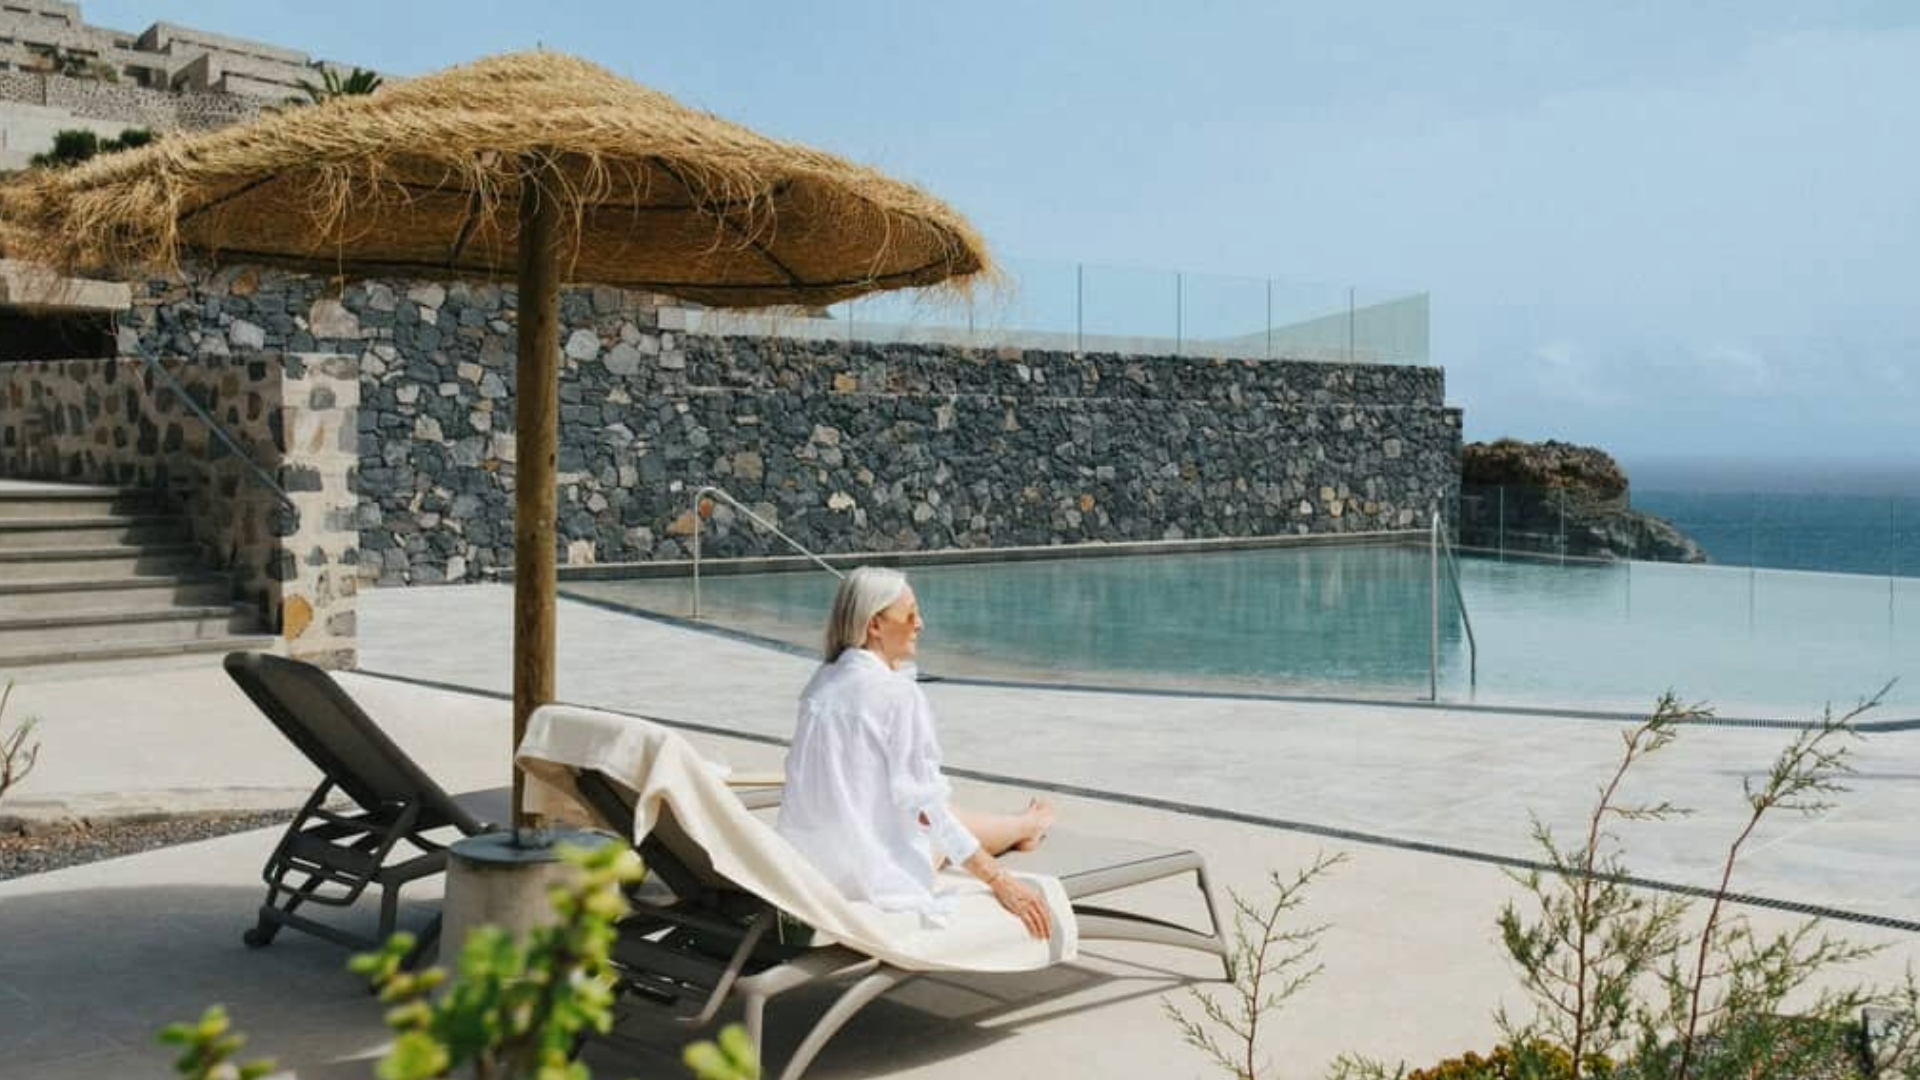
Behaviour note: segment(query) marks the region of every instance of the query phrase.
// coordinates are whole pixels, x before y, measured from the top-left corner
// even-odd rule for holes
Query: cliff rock
[[[1634,558],[1658,561],[1705,563],[1708,557],[1698,544],[1660,517],[1630,508],[1628,477],[1613,458],[1601,450],[1550,440],[1538,444],[1505,438],[1491,443],[1472,443],[1463,447],[1460,528],[1461,546],[1595,558]]]

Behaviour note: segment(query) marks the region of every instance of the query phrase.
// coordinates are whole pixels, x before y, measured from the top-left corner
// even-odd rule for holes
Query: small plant
[[[1287,1002],[1325,969],[1314,959],[1325,925],[1282,929],[1282,917],[1302,905],[1307,885],[1346,859],[1345,854],[1321,855],[1289,881],[1277,873],[1270,874],[1271,897],[1264,906],[1257,906],[1234,891],[1228,891],[1234,911],[1233,941],[1230,958],[1231,986],[1220,992],[1193,987],[1188,992],[1199,1011],[1194,1016],[1170,1001],[1163,1002],[1163,1010],[1180,1031],[1182,1038],[1238,1080],[1256,1080],[1264,1066],[1260,1051],[1261,1021],[1284,1007]]]
[[[396,934],[380,951],[355,958],[351,969],[368,977],[390,1008],[387,1021],[399,1036],[377,1071],[382,1080],[426,1080],[469,1067],[476,1080],[550,1080],[585,1077],[586,1069],[570,1060],[581,1036],[610,1028],[614,995],[609,960],[617,920],[627,911],[623,888],[643,874],[637,856],[625,845],[611,844],[589,851],[562,847],[560,856],[580,872],[576,885],[551,891],[557,923],[532,930],[523,944],[495,926],[478,928],[461,947],[458,975],[450,982],[439,967],[412,974],[401,966],[415,947],[411,934]],[[429,996],[445,982],[446,990],[437,999]]]
[[[683,1054],[683,1061],[699,1080],[758,1080],[759,1064],[744,1028],[738,1025],[729,1025],[721,1030],[716,1041],[701,1041],[688,1045]]]
[[[356,67],[344,78],[333,68],[320,67],[321,83],[316,85],[305,80],[298,81],[304,97],[289,97],[286,103],[294,105],[318,104],[341,97],[370,95],[383,85],[383,78],[376,72]]]
[[[1634,1076],[1674,1080],[1710,1076],[1796,1075],[1855,1055],[1859,1029],[1853,1019],[1870,997],[1863,991],[1822,992],[1789,1016],[1785,1003],[1819,974],[1874,953],[1823,933],[1815,920],[1766,938],[1743,916],[1729,913],[1727,899],[1740,857],[1764,818],[1776,812],[1819,814],[1843,788],[1856,718],[1879,703],[1884,691],[1840,716],[1830,710],[1779,752],[1760,781],[1742,781],[1748,814],[1724,853],[1702,925],[1692,934],[1682,928],[1692,906],[1677,898],[1657,899],[1628,887],[1617,843],[1604,829],[1607,818],[1661,820],[1688,812],[1669,803],[1630,806],[1617,801],[1621,781],[1634,765],[1673,741],[1679,725],[1712,717],[1704,706],[1681,707],[1670,693],[1660,700],[1651,718],[1626,736],[1624,753],[1590,816],[1585,846],[1563,852],[1547,829],[1535,823],[1535,839],[1546,854],[1547,870],[1519,876],[1537,904],[1531,921],[1510,904],[1500,916],[1502,940],[1539,1012],[1533,1023],[1514,1026],[1503,1013],[1498,1018],[1513,1046],[1545,1041],[1567,1048],[1573,1080],[1590,1074],[1586,1054],[1628,1051]],[[1643,993],[1651,979],[1661,990],[1650,1003]]]
[[[1586,820],[1583,844],[1565,848],[1537,818],[1532,836],[1545,855],[1543,868],[1514,876],[1533,899],[1527,910],[1509,902],[1498,917],[1502,942],[1536,1008],[1523,1023],[1496,1011],[1504,1042],[1489,1055],[1468,1054],[1416,1072],[1354,1055],[1336,1061],[1334,1076],[1349,1080],[1578,1080],[1584,1077],[1659,1080],[1867,1075],[1920,1079],[1920,989],[1910,972],[1903,991],[1879,994],[1860,989],[1811,992],[1815,978],[1879,951],[1829,936],[1814,919],[1772,936],[1762,935],[1727,904],[1735,868],[1763,819],[1780,811],[1818,815],[1843,788],[1857,718],[1883,700],[1886,689],[1838,717],[1831,708],[1780,751],[1762,777],[1742,782],[1748,812],[1719,862],[1719,875],[1698,930],[1687,930],[1691,909],[1686,900],[1653,896],[1632,886],[1611,823],[1626,820],[1664,820],[1689,812],[1668,802],[1633,804],[1620,796],[1628,771],[1673,742],[1681,726],[1713,716],[1704,706],[1682,706],[1671,693],[1661,698],[1649,719],[1623,736],[1623,752]],[[1873,1039],[1859,1019],[1864,1009],[1874,1022]]]
[[[152,143],[156,137],[151,130],[143,128],[122,129],[118,136],[102,140],[94,131],[83,129],[63,129],[55,132],[53,147],[45,153],[34,155],[30,160],[31,165],[37,167],[66,167],[80,164],[102,154],[112,153],[139,148]]]
[[[185,1080],[257,1080],[274,1071],[275,1063],[267,1058],[238,1065],[231,1060],[245,1041],[244,1037],[230,1032],[230,1023],[223,1006],[210,1006],[197,1023],[173,1023],[159,1034],[160,1041],[180,1048],[181,1052],[175,1063],[175,1070]]]
[[[355,957],[349,967],[369,978],[390,1008],[386,1020],[399,1037],[375,1071],[380,1080],[422,1080],[458,1074],[480,1080],[589,1080],[589,1069],[570,1058],[588,1032],[606,1032],[612,1020],[613,989],[609,958],[618,920],[626,911],[624,889],[643,875],[637,856],[625,845],[611,844],[592,850],[561,847],[560,857],[580,870],[575,883],[549,892],[558,923],[531,931],[524,945],[493,926],[476,930],[464,944],[454,978],[438,967],[413,974],[402,966],[416,944],[412,934],[394,934],[379,951]],[[184,1048],[175,1068],[185,1080],[254,1080],[272,1069],[271,1063],[231,1064],[243,1039],[230,1033],[224,1010],[214,1005],[197,1024],[175,1024],[162,1033],[161,1039]],[[690,1044],[683,1057],[701,1080],[758,1080],[758,1065],[743,1028],[729,1024],[714,1041]]]
[[[29,742],[38,719],[28,716],[13,730],[0,736],[0,797],[29,774],[37,761],[39,746],[38,740]],[[4,722],[6,709],[14,683],[9,678],[0,689],[0,723]]]
[[[1458,1058],[1447,1059],[1432,1067],[1404,1073],[1404,1080],[1513,1080],[1520,1077],[1532,1077],[1541,1080],[1570,1080],[1576,1074],[1572,1055],[1564,1048],[1543,1040],[1513,1045],[1501,1044],[1485,1057],[1471,1051]],[[1614,1064],[1602,1055],[1590,1055],[1583,1064],[1581,1075],[1607,1077],[1613,1073]]]
[[[152,130],[145,128],[129,128],[122,130],[114,140],[110,140],[102,146],[103,151],[133,150],[149,145],[158,138]]]
[[[1532,823],[1532,837],[1545,856],[1545,869],[1513,874],[1534,901],[1531,918],[1510,901],[1497,918],[1502,941],[1537,1009],[1536,1019],[1518,1025],[1501,1010],[1495,1017],[1511,1048],[1552,1046],[1563,1051],[1573,1080],[1583,1075],[1587,1055],[1613,1053],[1623,1042],[1636,1012],[1638,984],[1683,945],[1680,921],[1687,907],[1679,898],[1659,897],[1629,886],[1617,839],[1608,828],[1614,820],[1664,820],[1690,812],[1671,803],[1632,804],[1620,802],[1620,788],[1632,766],[1672,744],[1679,725],[1711,716],[1703,706],[1683,706],[1671,692],[1659,698],[1650,719],[1623,735],[1622,755],[1587,818],[1583,844],[1565,849],[1536,816]]]
[[[1777,755],[1761,781],[1743,780],[1748,816],[1726,850],[1702,929],[1686,949],[1676,951],[1660,974],[1666,997],[1665,1008],[1646,1015],[1638,1054],[1644,1075],[1683,1079],[1696,1076],[1745,1075],[1762,1066],[1781,1075],[1800,1075],[1828,1062],[1857,1055],[1859,1036],[1856,1018],[1873,997],[1864,990],[1823,991],[1792,1015],[1783,1014],[1784,1003],[1826,970],[1874,955],[1878,948],[1857,946],[1823,932],[1816,919],[1769,937],[1758,935],[1744,916],[1728,914],[1726,901],[1733,873],[1745,847],[1764,818],[1779,811],[1813,816],[1832,808],[1831,798],[1846,790],[1841,781],[1852,772],[1849,759],[1857,734],[1852,721],[1879,704],[1890,686],[1840,716],[1827,709],[1819,723],[1801,732]]]

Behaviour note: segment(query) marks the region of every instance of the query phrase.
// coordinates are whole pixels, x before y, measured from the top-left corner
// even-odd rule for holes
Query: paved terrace
[[[1528,855],[1528,813],[1570,829],[1615,757],[1624,725],[1606,720],[1380,706],[1050,691],[929,683],[964,799],[1013,806],[1038,786],[1056,789],[1065,822],[1204,851],[1222,885],[1259,897],[1269,872],[1288,874],[1325,850],[1351,857],[1313,890],[1302,918],[1331,924],[1322,948],[1327,973],[1273,1022],[1266,1047],[1282,1076],[1316,1076],[1342,1051],[1423,1062],[1493,1042],[1492,1008],[1521,1003],[1497,945],[1492,919],[1513,890],[1498,861]],[[293,931],[258,953],[238,941],[259,899],[257,874],[275,833],[262,831],[0,883],[0,1078],[169,1076],[153,1031],[224,1001],[252,1044],[304,1078],[366,1077],[384,1039],[379,1006],[344,969],[345,951]],[[1217,970],[1202,956],[1093,942],[1078,963],[1037,977],[925,979],[872,1006],[830,1045],[809,1076],[1210,1075],[1161,1014],[1161,1000]],[[10,713],[41,715],[42,765],[5,805],[6,812],[43,815],[294,805],[311,787],[311,770],[212,665],[190,667],[26,674]],[[361,597],[362,671],[342,680],[412,753],[454,790],[506,781],[511,593],[501,586],[376,591]],[[691,724],[704,751],[744,769],[775,767],[810,661],[737,641],[568,602],[561,605],[561,697]],[[1853,791],[1823,820],[1775,819],[1755,838],[1736,890],[1858,917],[1834,928],[1888,948],[1856,974],[1889,982],[1917,958],[1920,881],[1909,842],[1920,795],[1920,732],[1889,731],[1861,742]],[[1693,818],[1628,831],[1633,870],[1666,883],[1708,884],[1742,813],[1740,780],[1764,768],[1790,731],[1714,725],[1691,730],[1640,773],[1635,791],[1689,802]],[[592,1053],[600,1075],[684,1076],[672,1054],[687,1034],[638,1016]],[[1200,914],[1184,887],[1141,889],[1141,906],[1188,919]],[[1786,927],[1795,916],[1766,905],[1747,909],[1762,928]],[[776,1019],[768,1047],[776,1061],[799,1035]],[[424,882],[411,922],[424,921],[435,885]],[[778,1014],[809,1014],[821,1006],[793,1003]]]

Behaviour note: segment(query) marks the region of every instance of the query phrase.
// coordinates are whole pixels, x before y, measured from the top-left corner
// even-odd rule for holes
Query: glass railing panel
[[[1181,319],[1182,274],[1165,270],[1086,264],[1082,267],[1081,305],[1082,321],[1082,351],[1089,353],[1111,353],[1146,356],[1183,355],[1185,344]]]
[[[1458,532],[1462,546],[1473,551],[1503,555],[1561,558],[1589,553],[1568,541],[1569,502],[1561,490],[1532,488],[1509,485],[1461,485]],[[1572,515],[1577,528],[1580,517],[1576,509]]]
[[[928,620],[921,667],[934,674],[1178,690],[1324,694],[1404,700],[1426,697],[1433,624],[1432,560],[1425,543],[1407,543],[918,567],[912,572]],[[1830,700],[1841,707],[1900,678],[1882,718],[1920,718],[1920,577],[1894,577],[1636,561],[1481,554],[1460,559],[1461,585],[1479,648],[1478,688],[1468,687],[1469,654],[1462,611],[1442,573],[1439,583],[1439,688],[1442,701],[1640,711],[1667,689],[1712,702],[1726,716],[1808,718]],[[805,573],[704,578],[702,616],[713,624],[812,649],[835,585],[829,574]],[[566,592],[682,613],[687,582],[568,582]]]
[[[1180,326],[1184,355],[1234,359],[1266,359],[1271,357],[1270,312],[1270,283],[1263,278],[1200,274],[1181,274],[1179,282]]]
[[[1073,262],[1030,259],[1011,259],[1003,261],[999,280],[978,290],[973,309],[976,348],[1012,347],[1063,352],[1078,351],[1081,327],[1080,298],[1083,274]]]
[[[1534,489],[1517,486],[1463,484],[1456,522],[1466,547],[1494,552],[1586,558],[1627,558],[1651,561],[1686,561],[1675,543],[1662,544],[1655,528],[1616,515],[1626,507],[1662,521],[1699,547],[1711,565],[1883,576],[1920,573],[1920,499],[1879,495],[1634,491],[1630,505],[1599,503],[1556,489]]]
[[[1742,493],[1634,491],[1634,508],[1659,516],[1699,543],[1715,565],[1873,575],[1899,575],[1920,572],[1920,518],[1913,508],[1918,499],[1900,496],[1812,493]]]
[[[977,304],[969,298],[941,290],[899,290],[860,298],[836,306],[848,321],[848,334],[851,340],[879,344],[907,343],[970,346],[974,343],[974,322]]]
[[[1890,540],[1888,557],[1890,574],[1894,576],[1920,579],[1920,496],[1894,496],[1889,498]]]
[[[1355,287],[1351,295],[1353,305],[1352,362],[1411,365],[1426,365],[1429,361],[1429,298],[1427,293]]]
[[[1423,293],[1265,278],[1016,258],[1003,261],[1000,274],[964,298],[940,289],[887,292],[819,308],[748,311],[690,310],[686,316],[687,331],[706,335],[745,335],[842,342],[946,344],[983,348],[1015,347],[1054,351],[1424,365],[1429,360],[1428,297]]]
[[[809,309],[792,308],[764,310],[740,310],[696,309],[685,312],[685,328],[687,332],[711,336],[772,337],[790,339],[849,343],[853,340],[845,304],[823,308]]]
[[[1271,358],[1329,362],[1347,362],[1354,354],[1353,290],[1347,286],[1275,279],[1271,283],[1271,313],[1264,343]]]
[[[1755,496],[1750,493],[1644,490],[1635,489],[1631,494],[1634,506],[1662,518],[1700,545],[1713,565],[1742,567],[1754,565],[1758,552],[1757,518]]]

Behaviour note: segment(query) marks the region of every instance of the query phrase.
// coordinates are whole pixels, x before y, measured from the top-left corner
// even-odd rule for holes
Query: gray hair
[[[865,643],[868,627],[873,617],[899,599],[908,586],[906,576],[896,569],[862,565],[842,579],[834,600],[826,632],[824,653],[826,662],[834,663],[846,649],[862,647]]]

